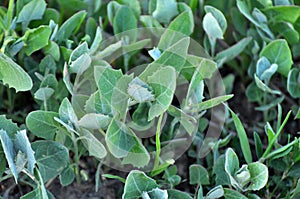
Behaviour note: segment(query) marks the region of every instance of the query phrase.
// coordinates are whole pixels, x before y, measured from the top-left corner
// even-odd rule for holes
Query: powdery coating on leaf
[[[143,192],[147,192],[152,190],[158,187],[157,183],[152,179],[147,176],[142,172],[140,171],[134,170],[130,172],[126,179],[125,187],[124,188],[124,192],[122,196],[122,199],[136,199],[141,197],[143,193]]]
[[[128,92],[128,93],[133,99],[139,103],[145,102],[148,101],[153,101],[155,100],[151,90],[150,86],[141,80],[137,77],[136,77],[129,83]]]
[[[30,77],[22,68],[22,67],[17,64],[7,56],[5,54],[1,53],[0,54],[0,78],[3,82],[3,84],[8,84],[9,86],[10,87],[15,88],[17,92],[20,91],[26,91],[31,89],[33,85],[32,81]]]

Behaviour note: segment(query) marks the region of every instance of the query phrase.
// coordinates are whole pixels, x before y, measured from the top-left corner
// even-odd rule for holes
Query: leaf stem
[[[75,135],[73,134],[75,133],[71,133],[71,137],[74,147],[74,156],[75,154],[74,160],[75,164],[74,165],[74,169],[76,178],[76,182],[79,184],[81,184],[80,170],[79,167],[79,158],[80,160],[79,153],[77,139]]]
[[[160,154],[161,150],[160,136],[161,130],[161,125],[163,117],[164,114],[162,113],[159,118],[156,130],[156,155],[154,165],[153,171],[157,169],[159,165]]]

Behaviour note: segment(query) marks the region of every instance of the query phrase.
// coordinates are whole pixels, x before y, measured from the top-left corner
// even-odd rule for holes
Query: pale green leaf
[[[93,156],[100,159],[104,158],[107,154],[107,152],[104,146],[92,133],[87,130],[83,128],[81,129],[80,130],[81,136],[84,136],[85,139],[82,140],[86,147],[88,151],[90,156]]]
[[[24,51],[26,54],[26,55],[30,56],[33,52],[37,51],[44,47],[48,45],[49,39],[51,32],[51,28],[48,26],[41,26],[37,28],[32,30],[28,30],[25,34],[24,43],[25,41]]]
[[[229,109],[232,116],[239,139],[242,151],[245,159],[247,163],[251,163],[252,161],[252,155],[248,138],[245,130],[242,124],[242,123],[236,114],[230,109]]]
[[[263,164],[259,162],[253,162],[255,163],[250,163],[248,166],[249,172],[250,170],[251,179],[250,177],[251,182],[247,189],[248,190],[252,190],[256,191],[261,189],[267,184],[268,180],[268,167]]]
[[[15,136],[15,149],[22,151],[26,156],[27,159],[28,169],[31,174],[34,175],[34,169],[36,162],[34,155],[34,151],[32,150],[31,145],[28,138],[26,134],[26,130],[21,130],[20,132],[19,130]]]
[[[149,121],[153,119],[161,114],[167,110],[172,101],[176,86],[176,73],[174,68],[169,66],[165,66],[167,67],[163,67],[158,70],[152,75],[148,77],[148,81],[147,82],[152,88],[154,92],[155,96],[155,100],[150,108],[148,116]]]
[[[271,62],[269,63],[275,63],[279,66],[278,67],[277,71],[286,77],[287,77],[291,67],[293,63],[292,59],[292,55],[289,47],[286,41],[282,39],[278,39],[271,42],[266,46],[263,49],[260,54],[260,57],[264,56],[265,57]]]
[[[62,42],[67,40],[72,34],[76,34],[76,33],[80,27],[85,18],[86,14],[87,14],[86,11],[80,11],[76,13],[61,25],[60,29],[59,29],[55,38],[55,39],[59,44]]]
[[[69,160],[69,158],[68,149],[64,146],[56,142],[52,141],[37,141],[33,143],[32,142],[32,147],[35,152],[35,156],[39,170],[42,176],[44,182],[46,182],[52,178],[53,178],[60,174],[67,165]]]
[[[30,132],[39,137],[41,137],[45,139],[50,139],[51,141],[54,137],[57,130],[57,126],[59,125],[54,119],[54,117],[59,117],[58,113],[39,110],[40,111],[34,111],[30,113],[29,114],[26,118],[26,125]]]
[[[17,23],[22,22],[29,22],[33,20],[41,19],[42,18],[46,8],[46,2],[43,0],[33,0],[31,1],[23,7],[18,16]]]
[[[207,185],[209,184],[209,175],[206,169],[201,165],[198,165],[194,164],[189,167],[190,184]]]
[[[0,54],[0,78],[3,82],[3,84],[8,84],[10,88],[11,87],[15,88],[17,92],[20,91],[26,91],[31,89],[33,85],[30,77],[22,68],[22,67],[17,64],[7,56],[5,54],[1,53]]]
[[[5,156],[9,166],[9,168],[11,172],[12,173],[16,183],[18,182],[18,173],[17,168],[14,161],[16,154],[14,150],[14,146],[12,141],[10,137],[8,136],[7,132],[1,129],[0,130],[0,139]]]
[[[130,172],[126,179],[125,185],[124,188],[124,192],[122,196],[122,199],[136,199],[141,197],[143,193],[143,192],[147,192],[153,190],[153,189],[158,187],[158,184],[152,179],[147,176],[142,172],[140,171],[134,170]]]
[[[300,96],[300,69],[298,68],[294,68],[292,69],[291,69],[288,75],[287,85],[287,89],[290,94],[293,98],[299,98]]]
[[[152,16],[160,22],[166,24],[170,22],[172,18],[176,16],[178,14],[177,3],[175,0],[157,0],[156,3],[156,8],[152,14]]]
[[[44,88],[39,88],[34,94],[34,98],[40,100],[45,101],[51,97],[54,93],[54,89],[46,87],[42,87]]]

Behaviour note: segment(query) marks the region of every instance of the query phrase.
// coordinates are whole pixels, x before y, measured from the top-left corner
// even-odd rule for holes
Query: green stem
[[[74,158],[74,163],[75,161],[74,167],[76,178],[76,180],[77,184],[81,184],[81,179],[79,165],[79,158],[80,160],[78,146],[77,140],[74,134],[75,133],[71,133],[73,145],[74,145],[74,153],[75,157]]]
[[[155,159],[154,166],[153,170],[156,170],[158,168],[159,164],[160,156],[161,148],[160,137],[161,129],[161,125],[163,117],[164,114],[161,114],[159,118],[156,130],[156,155]]]
[[[288,120],[292,111],[289,111],[285,119],[281,125],[279,129],[276,133],[272,140],[270,142],[268,146],[261,159],[264,160],[270,152],[271,151],[273,146],[275,142],[278,138],[280,134]]]
[[[13,14],[14,0],[10,0],[9,3],[7,14],[7,30],[9,30],[11,25],[12,17]]]

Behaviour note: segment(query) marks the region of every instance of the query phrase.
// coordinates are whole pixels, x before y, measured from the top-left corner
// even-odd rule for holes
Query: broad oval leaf
[[[227,22],[225,17],[222,12],[214,7],[210,6],[204,6],[204,9],[206,13],[211,13],[218,22],[218,23],[221,28],[223,32],[224,34],[227,28]]]
[[[35,156],[38,166],[39,170],[44,181],[45,182],[46,182],[52,178],[53,178],[60,174],[67,165],[69,160],[69,156],[68,149],[64,146],[56,142],[52,141],[37,141],[33,143],[32,142],[32,147],[35,152]]]
[[[217,20],[213,15],[213,14],[209,12],[209,13],[206,14],[203,19],[203,28],[206,33],[209,37],[210,38],[217,39],[223,39],[223,32],[221,27]]]
[[[291,96],[295,98],[299,98],[300,96],[300,69],[298,68],[293,68],[289,73],[287,83],[287,89]]]
[[[137,20],[134,13],[130,7],[126,6],[121,6],[116,13],[115,18],[114,16],[113,22],[114,34],[116,34],[118,38],[119,35],[117,35],[124,32],[126,33],[120,35],[121,37],[126,35],[126,36],[130,38],[130,42],[132,42],[136,40],[136,32],[134,31],[130,31],[129,35],[128,33],[127,35],[126,31],[130,30],[133,30],[137,28]]]
[[[20,91],[26,91],[31,89],[33,85],[32,81],[29,75],[23,70],[21,66],[20,66],[3,53],[0,53],[0,78],[3,82],[3,84],[8,84],[10,88],[11,87],[15,88],[17,92]]]
[[[176,16],[178,13],[177,2],[174,0],[157,0],[156,3],[156,8],[152,14],[152,16],[160,22],[166,24],[170,22],[172,18]]]
[[[30,113],[29,114],[26,118],[26,124],[28,129],[35,135],[42,138],[52,140],[54,137],[57,130],[57,128],[59,125],[54,119],[54,117],[59,117],[59,114],[54,112],[49,112],[40,110],[38,111],[34,111]]]
[[[251,181],[249,186],[248,186],[247,190],[252,190],[256,191],[261,189],[267,184],[268,180],[268,167],[263,164],[259,162],[253,162],[255,163],[251,163],[248,165],[248,169],[250,173],[250,181]]]
[[[122,163],[125,164],[132,164],[133,166],[140,167],[147,165],[150,160],[150,158],[149,154],[141,142],[131,129],[126,126],[125,124],[120,122],[113,119],[107,130],[105,140],[110,152],[117,158],[124,158]]]
[[[48,26],[42,26],[44,25],[32,30],[28,30],[25,34],[24,43],[25,41],[24,52],[27,53],[25,54],[29,56],[34,52],[48,45],[49,39],[51,32],[51,28]]]
[[[18,16],[17,22],[29,22],[33,20],[41,19],[42,18],[46,8],[46,2],[43,0],[32,0],[23,7]]]
[[[174,68],[169,66],[165,66],[167,67],[162,67],[156,71],[153,75],[149,76],[147,81],[153,90],[155,95],[155,100],[151,107],[150,108],[148,115],[148,119],[149,121],[153,119],[161,114],[167,110],[172,101],[176,86],[176,72]]]
[[[62,24],[62,25],[58,31],[56,37],[55,36],[56,41],[60,44],[62,42],[67,40],[71,35],[76,33],[80,27],[82,23],[85,18],[86,14],[87,14],[86,11],[81,11],[75,14]]]
[[[134,170],[130,172],[126,179],[126,180],[124,188],[124,192],[122,196],[122,199],[136,199],[141,197],[144,191],[145,192],[152,191],[153,189],[158,188],[158,185],[155,180],[152,179],[145,175],[146,174],[140,171]]]
[[[292,58],[291,52],[286,40],[280,39],[270,42],[267,46],[266,45],[263,49],[260,54],[260,57],[266,57],[270,62],[271,63],[275,63],[279,66],[278,67],[277,71],[286,77],[287,77],[291,67],[293,63]]]
[[[209,175],[207,171],[202,165],[198,165],[194,164],[195,165],[191,165],[189,168],[190,184],[209,185]]]

